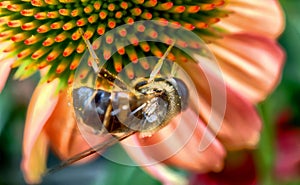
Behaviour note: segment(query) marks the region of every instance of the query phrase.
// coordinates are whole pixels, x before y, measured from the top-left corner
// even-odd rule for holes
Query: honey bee
[[[49,170],[46,174],[56,171],[88,156],[104,149],[130,136],[135,133],[148,134],[153,134],[168,124],[171,119],[187,108],[189,96],[187,85],[181,79],[174,77],[162,77],[159,73],[163,63],[173,46],[175,42],[169,47],[154,67],[149,77],[141,77],[133,80],[129,86],[120,78],[109,71],[105,67],[98,68],[99,59],[93,49],[89,40],[85,40],[89,52],[92,59],[92,67],[99,78],[104,79],[110,84],[116,86],[118,90],[112,91],[101,89],[96,89],[84,86],[73,89],[72,93],[73,101],[73,106],[79,122],[83,123],[87,127],[93,130],[94,134],[111,134],[115,140],[108,140],[65,161],[59,165]]]

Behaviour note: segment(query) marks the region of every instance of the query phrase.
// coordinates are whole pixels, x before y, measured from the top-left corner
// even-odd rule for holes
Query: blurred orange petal
[[[29,155],[30,155],[31,150],[37,138],[41,132],[45,124],[51,115],[53,111],[54,110],[58,100],[58,96],[55,93],[58,84],[58,80],[56,80],[50,83],[45,83],[38,85],[33,94],[28,108],[27,113],[24,132],[23,143],[23,154],[25,157]]]
[[[33,169],[34,168],[41,169],[43,166],[44,161],[40,161],[34,162],[35,160],[34,156],[37,155],[42,159],[46,158],[41,156],[43,149],[38,149],[40,148],[36,147],[46,143],[46,139],[45,136],[41,136],[43,127],[55,108],[58,98],[55,94],[55,91],[57,87],[58,80],[56,80],[48,84],[45,83],[38,85],[33,94],[28,108],[23,138],[23,154],[22,163],[24,175],[26,179],[31,179],[32,176],[36,177],[38,176]],[[40,166],[30,166],[32,165],[42,165]],[[42,170],[37,170],[40,172]]]
[[[231,33],[245,32],[249,33],[253,33],[271,38],[276,38],[281,34],[284,29],[285,25],[285,17],[282,9],[278,1],[279,0],[230,0],[226,9],[234,12],[226,18],[222,19],[218,24],[219,25],[227,30]]]
[[[285,57],[284,53],[276,41],[260,36],[248,34],[235,34],[226,36],[225,38],[211,45],[210,46],[216,56],[225,78],[225,82],[247,99],[254,103],[264,100],[268,94],[274,90],[280,79]]]
[[[24,177],[27,183],[32,184],[37,184],[41,182],[41,180],[42,176],[46,169],[46,161],[48,150],[48,140],[46,135],[42,132],[38,137],[35,142],[31,150],[29,155],[27,157],[23,157],[22,164],[21,162],[21,167],[24,173]]]
[[[1,76],[0,81],[0,93],[1,93],[6,83],[6,82],[11,70],[11,64],[16,60],[13,58],[8,58],[10,59],[2,60],[0,58],[0,72]]]
[[[77,123],[74,115],[73,110],[69,101],[67,90],[60,93],[58,102],[56,107],[51,116],[48,120],[44,128],[49,138],[51,146],[61,159],[67,159],[76,154],[80,152],[89,148],[90,147],[81,135],[77,127]],[[87,160],[88,158],[84,159]]]

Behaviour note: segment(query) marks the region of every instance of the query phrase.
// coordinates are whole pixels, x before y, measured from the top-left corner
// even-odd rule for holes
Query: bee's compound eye
[[[181,98],[181,107],[184,111],[187,108],[189,99],[189,91],[187,85],[181,80],[177,78],[172,78],[174,79],[176,83],[175,85],[177,88],[177,92],[178,94]]]
[[[101,106],[99,104],[100,101],[106,98],[107,94],[100,93],[96,90],[88,87],[78,87],[80,88],[73,89],[72,93],[74,110],[76,114],[76,116],[77,122],[83,125],[87,126],[91,128],[93,132],[96,132],[100,130],[102,124],[98,117],[99,113],[105,113],[105,109]]]
[[[82,108],[87,108],[91,105],[88,100],[93,95],[94,91],[93,89],[86,87],[81,87],[79,88],[73,89],[72,95],[73,97],[73,102],[74,108],[79,110],[80,108],[82,111]]]

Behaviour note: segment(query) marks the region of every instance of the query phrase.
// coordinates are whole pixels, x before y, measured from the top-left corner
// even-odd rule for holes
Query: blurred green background
[[[237,153],[230,153],[227,162],[229,170],[233,159],[237,159],[237,155],[242,156],[250,157],[251,160],[246,163],[247,172],[245,178],[250,178],[250,181],[241,181],[240,184],[261,184],[265,185],[270,184],[300,184],[300,73],[300,0],[280,0],[281,3],[286,13],[286,28],[279,40],[287,55],[286,63],[282,77],[282,81],[274,93],[265,101],[258,106],[258,110],[264,121],[264,127],[259,148],[254,151],[245,151]],[[4,90],[0,95],[0,185],[6,185],[25,184],[20,169],[20,165],[22,146],[22,138],[26,109],[32,92],[38,81],[38,77],[34,76],[28,80],[19,82],[15,81],[10,78]],[[62,184],[113,185],[139,184],[152,185],[159,185],[160,183],[151,177],[139,168],[119,165],[101,158],[91,163],[76,167],[70,167],[52,175],[45,177],[43,185]],[[202,175],[196,174],[189,174],[181,172],[191,178],[191,184],[200,184],[200,182],[208,183],[206,174]],[[208,174],[210,180],[220,178],[216,182],[225,181],[227,179],[223,177],[229,171],[226,169],[219,174]],[[48,162],[50,166],[56,164],[60,161],[51,153]],[[241,164],[238,169],[245,169]],[[230,171],[234,176],[234,171]]]

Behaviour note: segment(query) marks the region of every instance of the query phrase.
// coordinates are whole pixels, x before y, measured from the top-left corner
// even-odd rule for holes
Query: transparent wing
[[[103,126],[108,123],[112,114],[116,113],[112,106],[105,104],[105,98],[111,101],[109,98],[113,92],[120,92],[131,97],[139,98],[139,93],[136,91],[135,86],[141,78],[153,79],[157,77],[164,78],[171,78],[176,77],[184,80],[188,87],[194,93],[189,100],[193,109],[199,111],[199,106],[197,90],[193,87],[193,83],[183,66],[192,66],[196,68],[201,63],[205,69],[210,72],[214,69],[211,65],[214,59],[203,41],[199,41],[199,38],[195,34],[179,28],[173,25],[166,25],[153,21],[146,21],[144,22],[138,22],[132,25],[124,25],[110,31],[90,44],[90,41],[85,40],[89,50],[84,53],[74,75],[73,91],[73,104],[78,124],[79,132],[91,146],[91,149],[85,151],[73,157],[48,171],[50,173],[60,169],[97,152],[101,151],[110,146],[132,135],[136,131],[121,129],[119,133],[111,134],[108,130],[103,130]],[[130,110],[132,112],[139,111],[144,103],[140,103],[134,108]],[[97,137],[105,137],[111,135],[109,139],[105,140],[101,143],[97,142]],[[145,27],[145,32],[136,31],[136,27],[141,25]],[[161,34],[156,38],[152,38],[150,32],[154,31]],[[127,37],[120,36],[120,33],[125,30],[128,34]],[[100,105],[95,102],[93,102],[101,97]],[[131,40],[135,37],[139,44],[137,44]],[[113,39],[113,43],[107,41]],[[78,92],[75,97],[74,92]],[[91,102],[95,103],[94,107]]]

